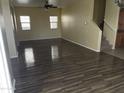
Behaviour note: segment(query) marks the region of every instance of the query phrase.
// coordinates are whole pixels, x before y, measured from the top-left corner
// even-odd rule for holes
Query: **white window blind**
[[[53,29],[57,29],[58,27],[58,16],[50,16],[50,28]]]
[[[30,16],[20,16],[20,18],[21,26],[22,30],[31,30],[31,24],[30,26],[31,21],[30,20]]]

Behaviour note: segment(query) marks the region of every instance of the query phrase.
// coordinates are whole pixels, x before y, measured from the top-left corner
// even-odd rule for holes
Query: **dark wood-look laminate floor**
[[[96,53],[87,49],[71,43],[63,40],[61,39],[56,39],[52,40],[35,41],[25,42],[21,42],[20,46],[19,47],[19,61],[17,62],[13,62],[13,70],[16,80],[16,89],[15,93],[124,93],[124,60],[120,59],[104,53]]]
[[[121,48],[116,48],[115,50],[111,49],[103,50],[103,52],[108,54],[119,58],[124,60],[124,47],[119,47]]]

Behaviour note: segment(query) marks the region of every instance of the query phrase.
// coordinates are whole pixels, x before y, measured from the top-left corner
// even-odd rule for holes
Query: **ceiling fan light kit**
[[[57,8],[59,7],[55,5],[50,3],[49,0],[42,0],[43,5],[42,9],[43,7],[46,11],[47,10],[50,8]]]

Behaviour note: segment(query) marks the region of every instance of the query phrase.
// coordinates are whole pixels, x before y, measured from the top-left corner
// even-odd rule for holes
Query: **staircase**
[[[101,51],[108,50],[112,49],[112,45],[110,45],[108,40],[103,36],[102,39],[101,47]]]

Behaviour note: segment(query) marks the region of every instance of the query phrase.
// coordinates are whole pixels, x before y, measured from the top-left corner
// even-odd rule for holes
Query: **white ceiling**
[[[28,7],[42,7],[44,4],[44,0],[13,0],[15,6]],[[49,0],[50,4],[57,5],[58,7],[62,7],[65,2],[62,1],[69,1],[67,0]]]

